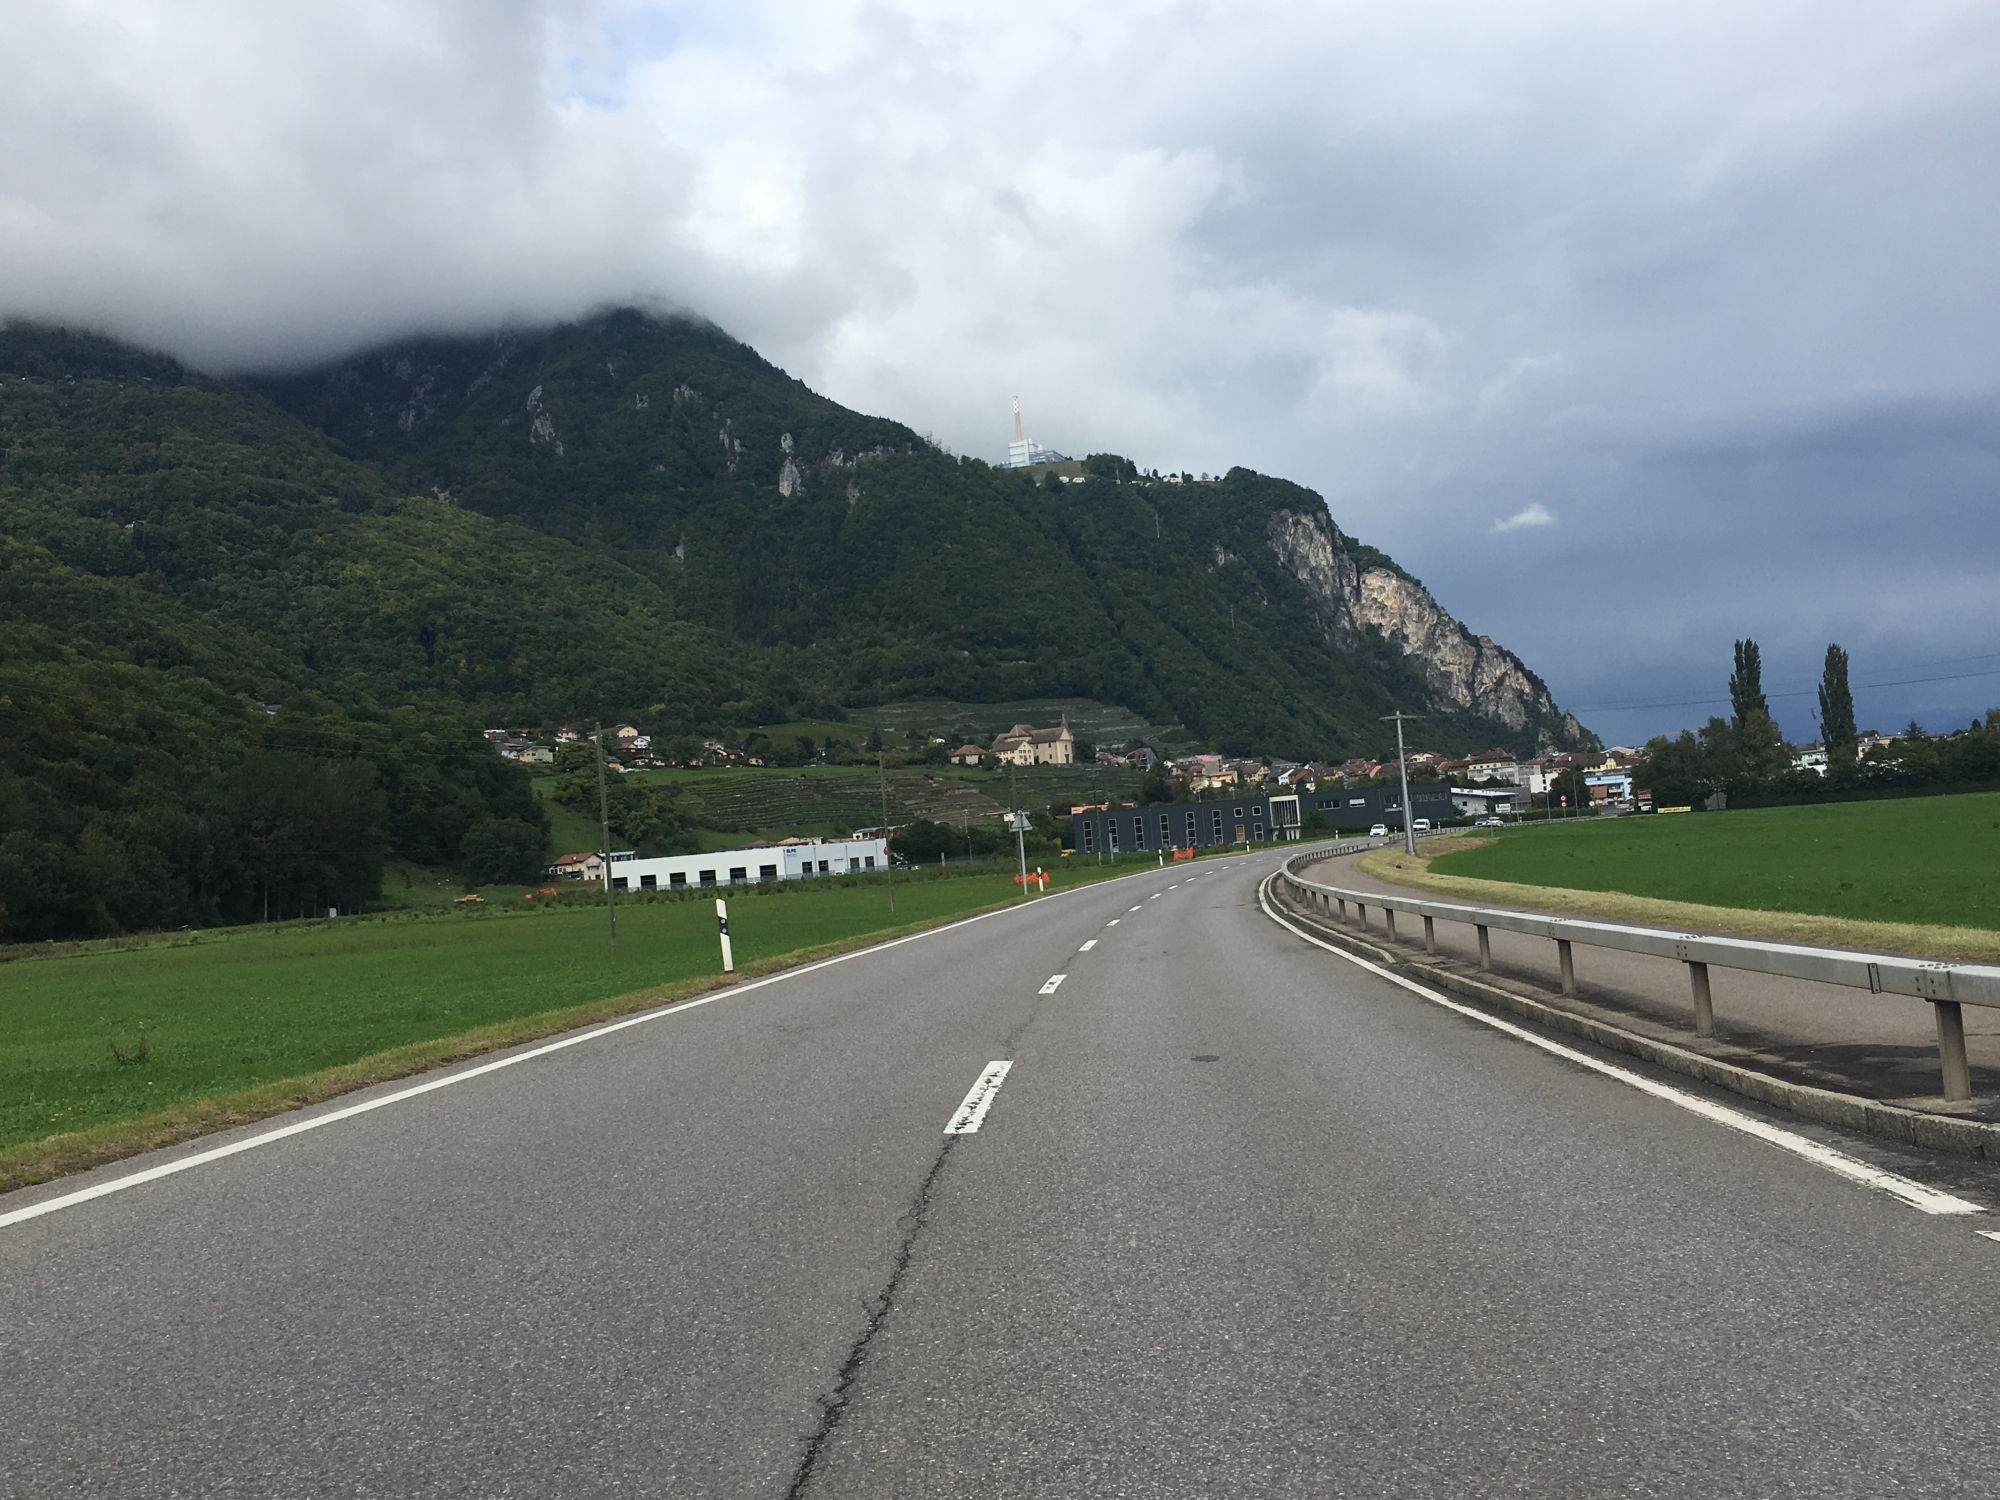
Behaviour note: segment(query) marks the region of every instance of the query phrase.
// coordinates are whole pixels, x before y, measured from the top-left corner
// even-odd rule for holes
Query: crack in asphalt
[[[916,1192],[910,1208],[898,1220],[905,1229],[885,1285],[868,1304],[868,1319],[848,1352],[831,1391],[817,1398],[821,1409],[821,1421],[802,1454],[786,1493],[787,1500],[797,1500],[806,1494],[814,1478],[822,1453],[845,1412],[869,1347],[894,1306],[896,1293],[913,1257],[916,1240],[927,1220],[934,1186],[960,1137],[945,1137],[943,1146]]]
[[[801,1500],[810,1490],[823,1452],[846,1412],[872,1342],[894,1308],[897,1291],[912,1262],[918,1238],[927,1224],[935,1187],[951,1155],[964,1136],[944,1136],[941,1148],[898,1223],[904,1230],[883,1288],[867,1303],[867,1319],[844,1359],[831,1391],[817,1398],[821,1411],[820,1423],[805,1447],[786,1492],[786,1500]],[[1038,998],[1026,1017],[1003,1039],[1002,1052],[1012,1057],[1018,1038],[1033,1024],[1041,1008]]]

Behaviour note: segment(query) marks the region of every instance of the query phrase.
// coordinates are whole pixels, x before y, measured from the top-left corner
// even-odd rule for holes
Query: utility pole
[[[878,772],[882,809],[885,864],[888,870],[889,903],[892,915],[895,909],[893,887],[893,853],[890,847],[891,834],[886,795],[886,752],[878,752]]]
[[[1401,785],[1404,842],[1408,853],[1413,857],[1416,852],[1411,804],[1407,773],[1407,764],[1404,746],[1403,723],[1406,718],[1420,718],[1425,716],[1405,715],[1399,711],[1391,716],[1383,716],[1383,722],[1393,720],[1397,727],[1399,773]]]
[[[615,895],[612,883],[610,842],[608,828],[608,796],[602,724],[598,721],[594,738],[597,749],[603,872],[607,902],[610,954],[615,957],[617,950],[615,910]]]

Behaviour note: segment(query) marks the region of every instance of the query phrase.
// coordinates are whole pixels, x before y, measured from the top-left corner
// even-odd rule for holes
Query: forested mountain
[[[428,494],[614,555],[665,593],[676,618],[704,623],[762,650],[807,694],[854,706],[918,695],[981,701],[1074,694],[1116,702],[1230,748],[1300,755],[1357,753],[1387,744],[1378,716],[1400,705],[1444,710],[1432,740],[1439,748],[1578,743],[1588,738],[1514,656],[1458,627],[1401,568],[1339,533],[1311,491],[1239,469],[1215,485],[1145,481],[1127,461],[1100,455],[1086,484],[1045,482],[940,452],[903,425],[846,412],[710,327],[622,311],[547,332],[405,344],[260,388],[408,492]]]
[[[1093,458],[1086,484],[1045,483],[941,452],[902,425],[845,411],[709,326],[618,312],[549,331],[412,343],[278,381],[216,381],[91,335],[15,326],[0,336],[0,937],[56,935],[208,921],[366,900],[388,851],[421,861],[532,859],[542,821],[522,779],[477,738],[481,725],[629,717],[658,732],[721,731],[923,694],[994,703],[1034,695],[1099,697],[1237,751],[1336,756],[1382,748],[1381,712],[1420,704],[1437,711],[1426,740],[1439,748],[1574,742],[1584,734],[1512,655],[1463,631],[1395,564],[1340,534],[1310,491],[1240,469],[1215,485],[1146,482],[1123,459]]]

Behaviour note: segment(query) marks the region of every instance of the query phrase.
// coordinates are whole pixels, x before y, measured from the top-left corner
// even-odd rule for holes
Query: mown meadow
[[[0,966],[0,1188],[210,1129],[705,987],[721,972],[713,891],[697,897],[643,895],[619,900],[617,954],[610,953],[602,900],[575,896],[462,909],[246,926],[18,956]],[[1021,899],[1011,875],[990,872],[946,878],[897,878],[893,898],[881,877],[726,888],[737,971],[751,972]],[[1079,863],[1053,870],[1050,894],[1132,870]],[[74,1137],[87,1144],[46,1150],[41,1143]]]
[[[1438,874],[1592,891],[1606,891],[1710,906],[1802,913],[1864,921],[2000,929],[2000,792],[1693,814],[1563,822],[1505,830],[1482,846],[1442,854],[1429,865]]]

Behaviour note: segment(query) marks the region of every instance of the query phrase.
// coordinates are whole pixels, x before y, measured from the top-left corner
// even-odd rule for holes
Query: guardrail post
[[[1695,1035],[1702,1037],[1711,1037],[1714,1033],[1714,1023],[1708,966],[1705,962],[1688,961],[1687,965],[1690,975],[1693,1003]]]
[[[1344,923],[1348,920],[1347,903],[1345,898],[1337,898],[1338,916],[1340,921]]]
[[[1964,1101],[1971,1097],[1970,1077],[1960,1002],[1954,1001],[1933,1001],[1938,1034],[1944,1098],[1948,1101]]]
[[[1357,901],[1355,907],[1357,924],[1363,931],[1367,931],[1367,909],[1365,904]]]
[[[1492,966],[1489,928],[1485,925],[1477,925],[1477,931],[1480,968],[1484,971],[1490,971]]]
[[[1426,951],[1432,954],[1436,953],[1434,921],[1431,916],[1425,915],[1423,919]]]
[[[1575,976],[1571,942],[1566,939],[1557,939],[1562,993],[1567,997],[1573,997],[1575,993]]]
[[[1396,923],[1396,915],[1393,907],[1384,906],[1387,938],[1392,944],[1397,942]]]

